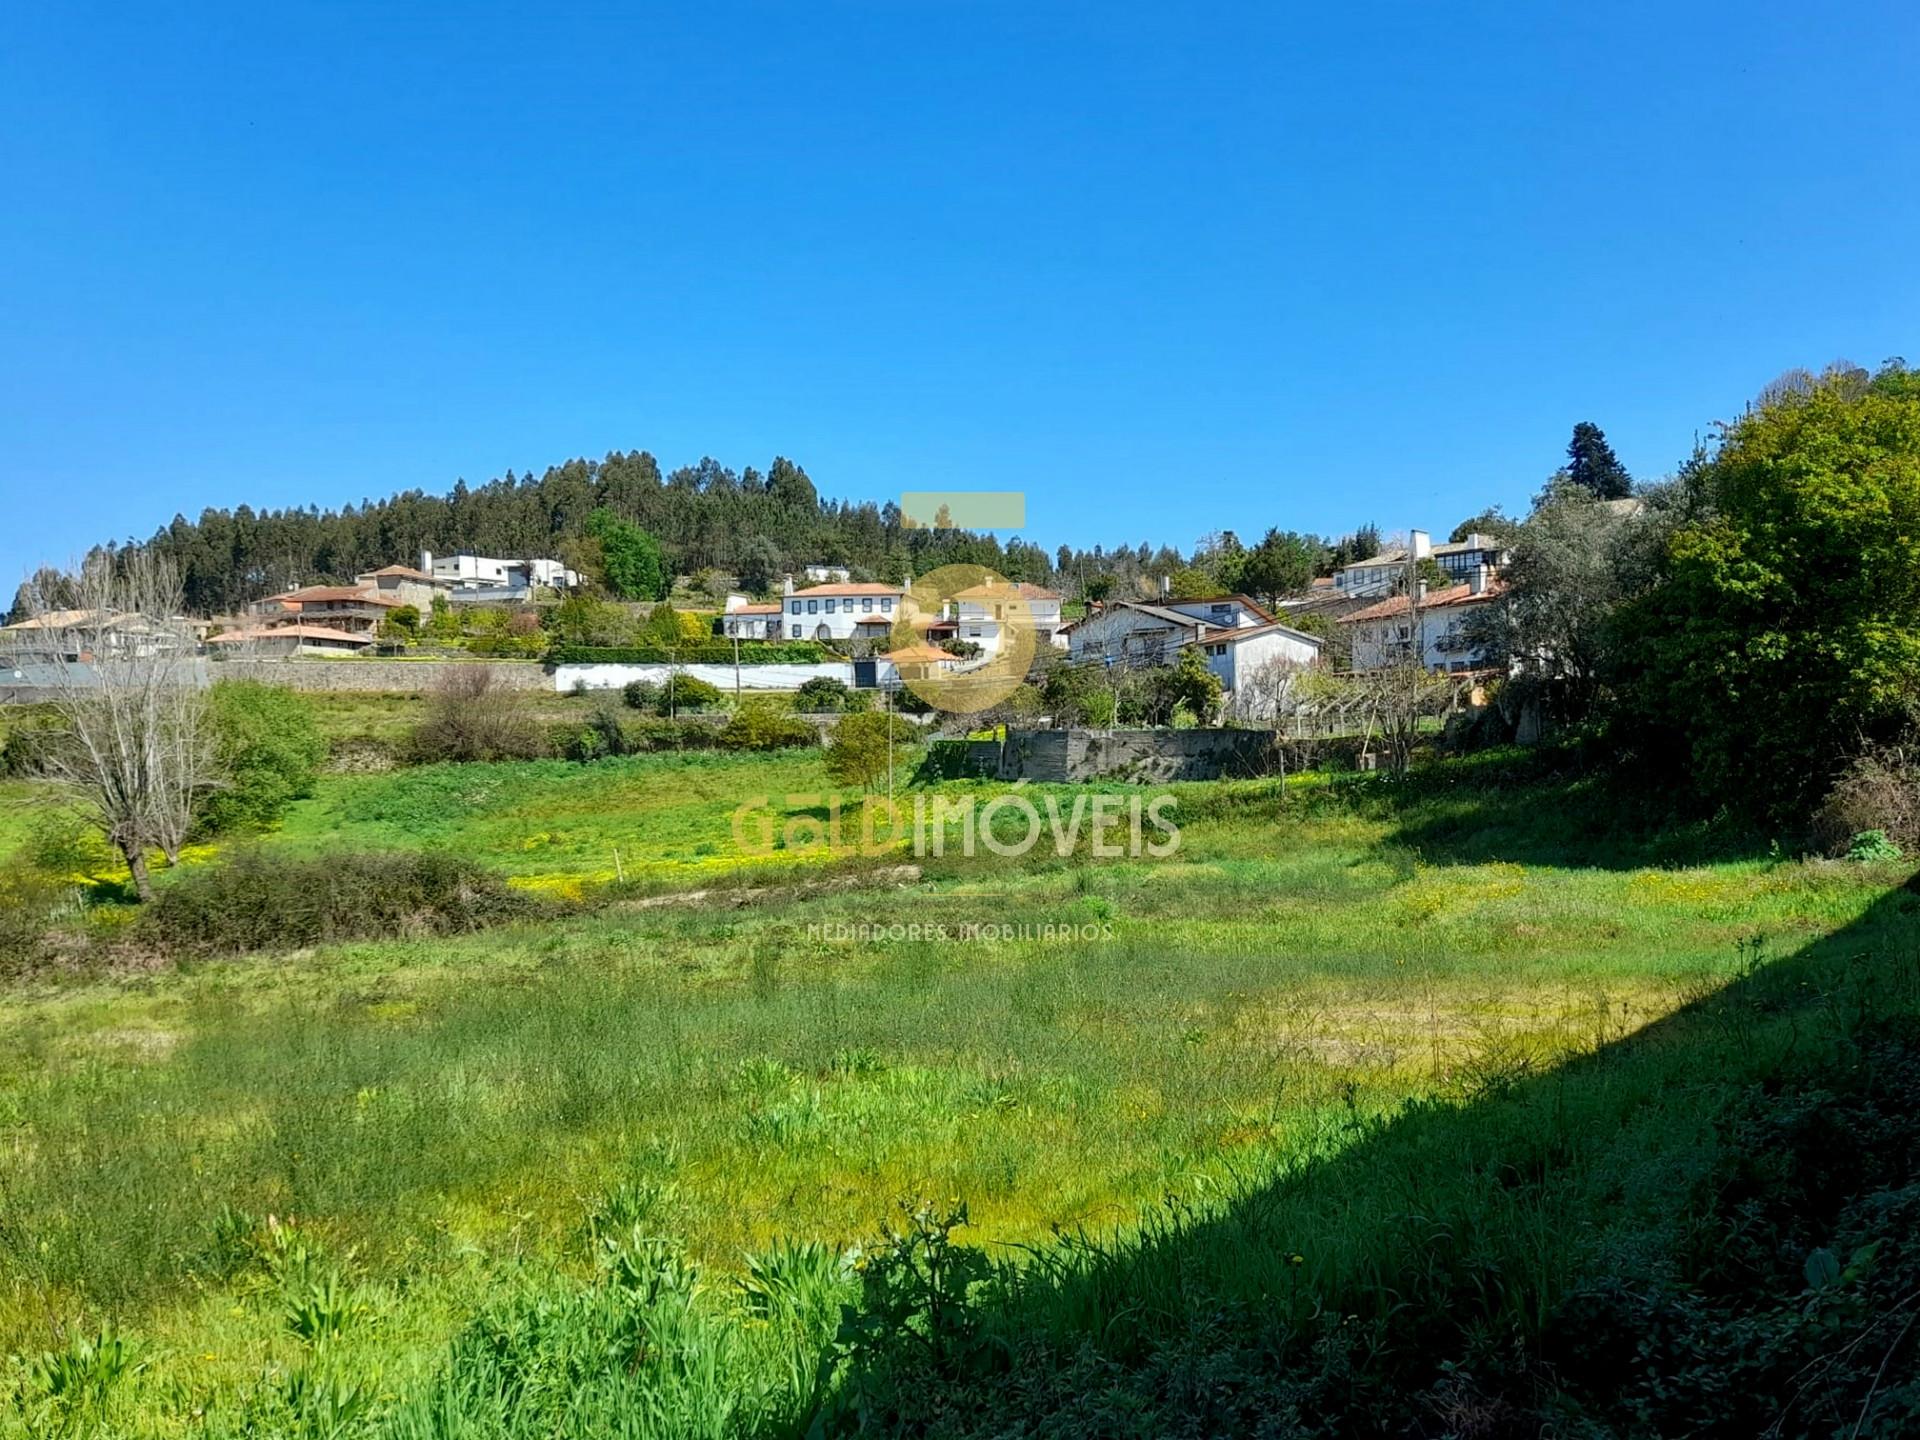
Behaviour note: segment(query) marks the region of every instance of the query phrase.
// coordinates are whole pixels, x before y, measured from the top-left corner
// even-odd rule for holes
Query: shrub
[[[465,933],[536,912],[538,904],[474,862],[441,852],[287,856],[245,850],[224,864],[185,871],[140,912],[137,930],[147,941],[175,953],[216,954],[299,947],[349,939]]]
[[[798,719],[774,702],[763,699],[744,701],[721,733],[721,741],[727,748],[762,751],[783,748],[813,746],[819,738],[813,726]]]
[[[67,733],[61,721],[50,709],[42,707],[21,707],[6,716],[5,740],[0,743],[0,776],[14,778],[36,775],[44,770],[47,757],[54,746],[62,741]]]
[[[1904,853],[1900,846],[1890,839],[1883,829],[1870,829],[1854,835],[1849,846],[1847,858],[1860,863],[1893,862],[1903,858]]]
[[[660,702],[663,709],[671,712],[713,710],[724,708],[724,695],[717,686],[693,676],[676,675],[663,687]]]
[[[624,686],[622,692],[625,703],[631,708],[643,711],[658,711],[661,695],[661,687],[656,683],[645,680],[633,680]]]
[[[908,748],[916,744],[920,735],[913,724],[895,715],[871,712],[844,716],[835,726],[824,757],[829,774],[844,784],[857,784],[869,790],[887,774],[891,764],[904,776],[910,758],[918,761]]]
[[[627,735],[630,753],[669,750],[718,749],[726,743],[724,730],[710,723],[657,717],[640,720]]]
[[[1902,748],[1878,747],[1869,750],[1848,766],[1815,813],[1813,827],[1815,843],[1825,854],[1850,856],[1856,837],[1869,832],[1878,833],[1897,850],[1912,852],[1920,848],[1920,776]]]
[[[422,761],[483,761],[538,758],[546,749],[540,732],[516,694],[502,686],[490,666],[462,665],[448,672],[430,699],[427,715],[413,735],[413,754]]]
[[[797,710],[816,713],[838,713],[848,709],[855,693],[843,682],[835,678],[822,676],[807,680],[797,690],[794,703]]]
[[[571,731],[560,748],[567,759],[584,762],[629,754],[629,745],[618,714],[611,707],[603,705],[592,714],[585,723]]]
[[[202,798],[197,808],[197,823],[204,832],[218,833],[273,824],[293,801],[311,795],[318,768],[327,756],[327,745],[318,728],[309,702],[290,690],[250,680],[221,680],[209,691],[209,714],[221,783]]]

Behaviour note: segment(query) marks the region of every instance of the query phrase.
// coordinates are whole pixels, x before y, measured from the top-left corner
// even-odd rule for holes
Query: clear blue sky
[[[713,4],[670,6],[20,5],[0,41],[0,579],[212,505],[334,504],[638,447],[672,467],[709,453],[736,467],[792,455],[828,494],[885,499],[906,488],[1026,489],[1033,540],[1190,543],[1207,529],[1447,526],[1489,502],[1523,507],[1583,417],[1600,422],[1636,475],[1668,471],[1700,431],[1786,367],[1920,354],[1920,12],[1911,4],[1524,5]]]

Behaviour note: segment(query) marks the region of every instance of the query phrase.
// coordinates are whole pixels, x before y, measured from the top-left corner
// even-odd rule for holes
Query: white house
[[[1124,601],[1111,604],[1066,627],[1069,655],[1075,661],[1102,660],[1133,665],[1172,664],[1180,647],[1199,641],[1205,632],[1246,629],[1274,624],[1274,616],[1243,594],[1154,603]]]
[[[1509,563],[1510,550],[1495,538],[1475,532],[1461,541],[1433,545],[1428,531],[1412,530],[1408,546],[1389,549],[1337,569],[1333,577],[1335,589],[1343,596],[1384,596],[1405,585],[1410,565],[1428,557],[1436,561],[1456,584],[1467,582],[1478,569],[1496,571]]]
[[[852,577],[848,567],[820,564],[804,566],[803,573],[805,580],[812,584],[848,583]]]
[[[1429,592],[1417,581],[1414,596],[1396,595],[1360,610],[1344,618],[1352,641],[1352,669],[1361,672],[1388,668],[1416,654],[1427,669],[1446,673],[1485,668],[1487,658],[1472,646],[1464,633],[1468,617],[1498,600],[1505,587],[1482,566],[1463,584]]]
[[[537,587],[568,589],[579,586],[580,575],[553,559],[503,559],[462,553],[452,556],[437,557],[423,550],[419,569],[433,579],[448,584],[454,592],[497,591],[511,595]]]
[[[785,628],[781,638],[832,641],[864,640],[884,643],[900,615],[905,592],[901,587],[859,582],[837,582],[795,590],[788,579],[782,598],[779,622]]]
[[[1061,595],[1029,582],[989,582],[962,590],[953,596],[953,617],[957,638],[980,646],[984,654],[998,653],[1010,626],[1024,625],[1034,632],[1036,648],[1043,646],[1067,647],[1061,619]]]
[[[729,594],[721,618],[721,633],[728,638],[763,640],[782,638],[781,618],[782,602],[755,603],[743,595]]]
[[[1229,697],[1234,697],[1258,677],[1262,679],[1275,667],[1305,667],[1321,658],[1322,640],[1277,621],[1258,625],[1204,630],[1195,644],[1205,653],[1209,669],[1218,677]]]

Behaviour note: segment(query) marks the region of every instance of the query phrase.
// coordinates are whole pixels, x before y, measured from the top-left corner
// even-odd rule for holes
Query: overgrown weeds
[[[535,915],[544,907],[474,862],[443,852],[293,856],[255,849],[239,852],[226,862],[183,873],[139,914],[138,938],[170,954],[208,955],[295,948],[348,939],[459,934]]]

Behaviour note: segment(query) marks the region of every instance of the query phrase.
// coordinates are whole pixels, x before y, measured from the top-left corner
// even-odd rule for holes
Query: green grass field
[[[1327,1163],[1414,1100],[1458,1106],[1611,1045],[1775,959],[1858,925],[1907,872],[1728,851],[1706,833],[1639,840],[1617,829],[1592,785],[1482,784],[1465,764],[1413,794],[1305,780],[1177,787],[1182,846],[1170,859],[945,860],[916,885],[813,895],[767,891],[737,903],[612,909],[455,939],[384,941],[20,987],[0,999],[0,1352],[0,1424],[123,1434],[600,1434],[540,1386],[594,1388],[608,1361],[554,1360],[552,1334],[601,1335],[593,1307],[644,1291],[649,1339],[602,1378],[632,1434],[799,1433],[835,1308],[857,1281],[840,1263],[916,1202],[968,1203],[962,1242],[1003,1258],[1048,1253],[1062,1233],[1127,1237],[1147,1218],[1201,1214],[1308,1162]],[[326,779],[262,845],[300,852],[451,847],[554,894],[625,868],[667,890],[701,886],[740,867],[728,814],[747,797],[827,792],[817,754],[447,766]],[[519,1344],[526,1429],[468,1393]],[[131,1349],[124,1377],[60,1382],[37,1355],[62,1355],[81,1377],[113,1368],[80,1339],[107,1327]],[[22,833],[22,786],[0,804],[0,846]],[[1034,927],[1000,939],[952,939],[966,925]]]

